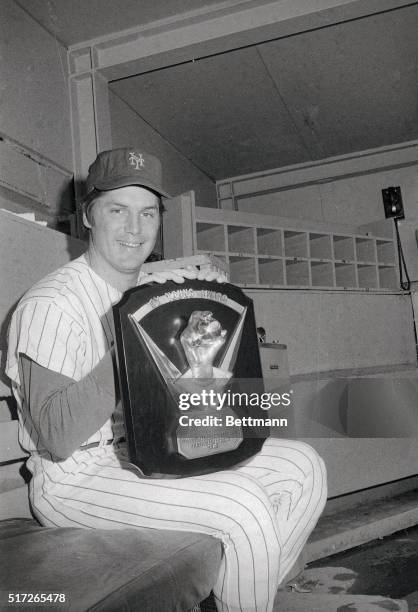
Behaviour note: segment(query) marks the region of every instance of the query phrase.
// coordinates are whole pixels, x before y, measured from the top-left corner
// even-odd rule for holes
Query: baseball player
[[[87,252],[46,277],[26,293],[17,306],[10,325],[7,369],[18,404],[20,444],[31,454],[26,465],[33,475],[30,484],[30,499],[34,514],[43,525],[91,528],[145,528],[202,532],[218,538],[223,542],[223,558],[214,591],[217,608],[223,612],[271,612],[277,588],[292,568],[318,519],[326,501],[326,473],[323,461],[310,446],[297,441],[268,439],[258,454],[234,468],[205,475],[176,479],[149,479],[128,460],[122,415],[115,375],[112,306],[120,300],[124,291],[142,282],[174,280],[180,283],[186,278],[221,280],[215,271],[199,272],[195,267],[148,275],[141,274],[141,266],[153,249],[160,224],[161,196],[166,197],[159,160],[140,149],[119,149],[101,153],[90,167],[87,182],[88,193],[84,209],[84,222],[91,232]]]

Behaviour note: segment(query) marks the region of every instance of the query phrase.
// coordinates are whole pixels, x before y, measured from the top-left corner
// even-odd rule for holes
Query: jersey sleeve
[[[91,372],[80,381],[75,381],[43,367],[29,359],[23,354],[20,358],[20,369],[24,396],[30,404],[30,413],[32,422],[45,448],[55,456],[61,459],[67,458],[84,442],[104,425],[114,412],[116,401],[113,354],[109,351]]]
[[[19,354],[23,354],[43,367],[64,375],[75,380],[79,380],[81,376],[85,342],[85,334],[79,323],[53,302],[43,301],[28,301],[19,307],[13,315],[9,329],[9,341],[6,374],[19,385]]]

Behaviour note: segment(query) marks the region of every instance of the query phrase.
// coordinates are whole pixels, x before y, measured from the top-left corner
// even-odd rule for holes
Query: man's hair
[[[91,211],[94,204],[97,199],[104,193],[106,193],[106,191],[99,190],[94,188],[85,196],[81,203],[83,213],[84,213],[89,223],[91,223]],[[159,207],[159,212],[161,216],[165,212],[165,208],[161,197],[157,192],[152,192],[158,197]]]

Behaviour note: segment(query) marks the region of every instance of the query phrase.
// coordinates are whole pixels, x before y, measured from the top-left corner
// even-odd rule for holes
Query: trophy
[[[161,285],[150,284],[130,289],[114,308],[115,334],[120,388],[130,460],[150,477],[178,477],[211,472],[233,466],[259,451],[270,430],[262,424],[267,414],[255,402],[250,404],[240,401],[250,393],[254,397],[264,392],[252,302],[242,291],[233,285],[187,279],[181,286],[171,281]]]

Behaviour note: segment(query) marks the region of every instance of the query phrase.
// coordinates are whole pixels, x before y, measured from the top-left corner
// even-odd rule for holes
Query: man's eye
[[[109,211],[112,213],[120,213],[124,212],[124,209],[122,208],[113,208]]]
[[[144,211],[143,214],[143,216],[150,218],[154,218],[156,213],[154,212],[156,211]]]

